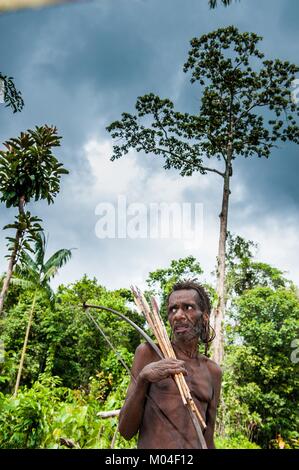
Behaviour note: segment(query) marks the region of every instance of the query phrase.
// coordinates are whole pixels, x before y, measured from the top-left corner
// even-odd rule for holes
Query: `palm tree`
[[[48,204],[52,204],[60,189],[60,182],[62,174],[68,174],[68,170],[66,170],[53,153],[53,148],[60,146],[61,136],[57,136],[57,127],[45,125],[40,127],[36,126],[34,130],[30,129],[26,132],[21,132],[19,137],[10,139],[2,144],[7,150],[0,150],[0,202],[4,202],[7,208],[13,207],[18,209],[15,223],[7,225],[3,228],[15,229],[15,237],[8,237],[9,263],[0,294],[0,316],[4,309],[4,302],[19,255],[24,248],[30,251],[30,243],[34,242],[36,233],[42,229],[40,225],[41,220],[31,215],[29,211],[24,212],[26,205],[33,201],[46,200]]]
[[[23,251],[21,257],[21,262],[19,266],[17,266],[15,271],[16,277],[12,277],[12,282],[25,288],[33,291],[33,298],[29,315],[21,356],[14,393],[15,397],[17,394],[21,377],[28,340],[34,312],[37,295],[40,292],[44,293],[53,305],[54,299],[54,293],[50,285],[50,279],[56,275],[59,269],[71,258],[72,254],[70,249],[61,249],[56,252],[45,262],[45,256],[47,241],[45,237],[44,232],[40,232],[37,237],[35,244],[35,258],[33,259],[27,252]]]

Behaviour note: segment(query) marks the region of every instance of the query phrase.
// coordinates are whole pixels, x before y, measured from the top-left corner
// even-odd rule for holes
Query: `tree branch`
[[[201,169],[205,170],[203,171],[208,171],[216,173],[223,177],[226,175],[222,172],[216,169],[205,167],[201,166]]]
[[[238,122],[241,118],[247,114],[253,109],[258,106],[265,106],[268,104],[264,102],[259,102],[257,101],[248,108],[243,112],[241,114],[236,120],[235,123],[239,123]]]

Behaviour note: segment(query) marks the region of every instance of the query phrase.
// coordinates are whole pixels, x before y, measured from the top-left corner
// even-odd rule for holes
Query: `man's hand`
[[[144,382],[150,382],[154,383],[179,373],[184,373],[182,374],[187,375],[187,371],[184,364],[184,361],[175,359],[163,359],[156,362],[152,362],[146,365],[140,372],[139,379]]]

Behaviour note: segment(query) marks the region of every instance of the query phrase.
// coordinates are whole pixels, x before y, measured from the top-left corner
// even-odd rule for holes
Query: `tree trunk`
[[[16,233],[15,240],[14,248],[10,257],[7,272],[5,277],[3,283],[0,295],[0,317],[3,311],[5,297],[7,293],[13,272],[14,266],[16,262],[17,257],[21,240],[23,236],[23,231],[19,228]],[[21,196],[19,202],[19,215],[24,215],[25,197]]]
[[[29,335],[32,323],[33,315],[35,307],[37,293],[37,289],[34,294],[33,300],[29,316],[28,321],[25,337],[19,366],[16,383],[15,385],[14,396],[16,398],[17,394],[20,382],[23,367],[26,350],[28,342]]]
[[[220,365],[222,363],[224,355],[224,343],[223,322],[225,313],[226,299],[225,263],[226,259],[226,244],[227,234],[228,212],[230,189],[231,163],[232,149],[231,144],[229,144],[227,154],[226,168],[225,172],[223,190],[222,207],[220,215],[220,231],[217,264],[217,285],[216,290],[218,299],[217,304],[212,313],[212,325],[215,331],[216,336],[213,343],[212,356],[213,360]]]

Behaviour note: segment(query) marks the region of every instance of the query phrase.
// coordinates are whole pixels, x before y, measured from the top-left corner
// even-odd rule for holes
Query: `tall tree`
[[[200,110],[198,115],[174,111],[174,104],[168,99],[162,99],[152,93],[138,98],[136,105],[137,115],[123,113],[120,121],[113,122],[106,128],[117,141],[113,152],[112,161],[128,153],[131,148],[156,155],[162,155],[165,159],[164,169],[177,168],[182,176],[188,176],[196,172],[203,174],[211,172],[220,176],[223,180],[222,205],[220,215],[220,231],[217,264],[217,285],[218,303],[213,312],[215,335],[213,358],[220,364],[223,358],[223,337],[222,326],[225,309],[225,257],[230,189],[230,180],[233,174],[233,164],[235,159],[242,156],[246,158],[255,155],[268,158],[277,140],[299,142],[299,131],[295,117],[299,107],[292,101],[291,85],[299,69],[296,65],[280,60],[264,60],[264,54],[258,49],[257,44],[262,38],[253,33],[241,33],[235,26],[229,26],[191,40],[191,48],[184,68],[185,72],[191,71],[191,83],[199,82],[203,87]],[[213,167],[205,165],[207,160],[216,162]]]
[[[32,259],[30,255],[25,251],[22,255],[22,263],[16,267],[16,273],[17,277],[12,278],[12,282],[17,285],[20,285],[24,288],[31,289],[33,292],[33,299],[29,314],[27,327],[25,335],[18,372],[17,377],[14,394],[16,396],[18,391],[24,362],[25,355],[35,307],[36,299],[39,292],[44,292],[52,303],[55,297],[50,285],[50,280],[56,275],[58,271],[71,257],[71,250],[67,249],[61,249],[54,253],[47,261],[45,260],[46,242],[44,232],[40,232],[36,237],[35,248],[35,259]]]
[[[30,249],[29,243],[41,228],[39,224],[40,220],[31,215],[29,211],[25,212],[25,204],[34,199],[35,201],[45,199],[49,204],[54,202],[55,197],[59,191],[61,175],[69,173],[52,153],[52,148],[59,146],[61,137],[57,135],[57,128],[45,125],[23,133],[17,138],[13,138],[3,143],[7,150],[0,152],[0,201],[5,203],[7,207],[17,207],[19,213],[14,224],[5,226],[16,230],[15,238],[8,237],[10,251],[8,269],[4,279],[0,296],[0,316],[3,310],[5,296],[7,292],[14,267],[17,261],[21,248]]]
[[[21,111],[24,105],[24,102],[20,91],[17,90],[15,86],[13,81],[13,77],[8,77],[0,72],[0,94],[2,94],[6,107],[11,107],[14,113]]]

